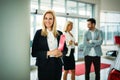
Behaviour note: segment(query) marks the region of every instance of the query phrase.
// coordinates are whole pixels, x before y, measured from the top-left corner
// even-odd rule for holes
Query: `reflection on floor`
[[[101,59],[101,63],[102,62],[110,64],[114,64],[113,63],[115,59],[116,58],[108,57],[104,57],[104,55]],[[111,68],[105,68],[107,69],[102,69],[101,72],[101,80],[107,80],[108,73],[110,69]],[[31,70],[31,72],[30,77],[31,75],[30,79],[33,80],[38,80],[37,77],[37,69],[35,69]],[[85,80],[84,75],[79,75],[81,76],[76,76],[76,80]],[[90,74],[90,80],[94,80],[95,76],[95,73],[93,72],[91,73]],[[82,61],[75,62],[77,63],[75,64],[80,63],[84,63],[83,59]],[[70,73],[68,76],[68,80],[72,80],[70,78]]]

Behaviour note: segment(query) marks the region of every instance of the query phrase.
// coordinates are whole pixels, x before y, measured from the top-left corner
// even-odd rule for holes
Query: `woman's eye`
[[[49,18],[49,20],[52,20],[52,18]]]
[[[44,18],[44,20],[53,20],[53,18]]]
[[[43,18],[46,20],[47,20],[47,18]]]

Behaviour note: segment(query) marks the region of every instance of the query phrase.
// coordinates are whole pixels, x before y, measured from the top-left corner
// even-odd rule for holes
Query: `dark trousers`
[[[38,80],[61,80],[62,72],[62,63],[60,58],[56,58],[52,57],[54,58],[49,58],[47,62],[45,64],[45,60],[43,63],[41,61],[41,65],[38,66]]]
[[[97,56],[91,57],[93,56],[85,56],[85,80],[90,80],[89,74],[90,75],[91,64],[93,63],[94,69],[95,69],[95,73],[96,77],[95,75],[95,80],[100,80],[100,66],[101,58]]]

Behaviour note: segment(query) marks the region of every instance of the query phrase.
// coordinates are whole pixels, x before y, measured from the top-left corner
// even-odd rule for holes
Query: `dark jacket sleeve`
[[[62,52],[64,57],[67,53],[68,49],[66,45],[66,43],[64,43],[64,48]]]
[[[36,57],[43,60],[44,59],[48,59],[46,58],[47,50],[48,49],[45,49],[47,47],[41,46],[39,45],[41,45],[40,42],[46,43],[45,42],[41,37],[40,39],[40,30],[39,30],[37,31],[36,32],[33,40],[32,49],[32,54],[31,52],[32,56],[32,57]],[[43,48],[44,47],[44,50]]]

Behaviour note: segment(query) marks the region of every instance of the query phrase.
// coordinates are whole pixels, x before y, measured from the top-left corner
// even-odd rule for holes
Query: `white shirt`
[[[74,42],[72,45],[69,45],[69,41],[73,40],[71,41],[75,42],[75,38],[72,36],[67,32],[64,33],[66,39],[66,43],[68,50],[68,51],[66,55],[66,56],[70,56],[71,49],[74,48],[75,48]]]
[[[56,49],[58,45],[57,40],[57,38],[55,38],[52,32],[52,31],[47,30],[48,33],[47,38],[48,46],[50,51]],[[49,57],[53,57],[55,56],[51,56]]]
[[[91,50],[89,54],[89,56],[96,56],[96,54],[94,48],[91,48]],[[92,40],[90,40],[90,44],[92,41],[93,39],[94,41],[94,33],[95,35],[94,31],[89,31],[91,32]]]

